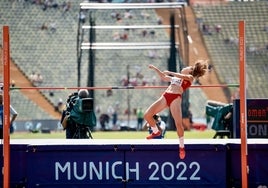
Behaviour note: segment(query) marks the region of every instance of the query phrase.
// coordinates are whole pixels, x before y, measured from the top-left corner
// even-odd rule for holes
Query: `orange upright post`
[[[245,21],[239,21],[239,53],[240,73],[240,125],[241,145],[241,166],[242,182],[242,186],[243,188],[247,188],[248,186],[248,173],[247,154],[248,154],[247,147],[247,108],[246,87],[247,83],[246,74],[246,70],[245,49]]]
[[[3,62],[2,60],[3,66],[3,79],[4,83],[3,88],[3,108],[4,106],[3,115],[4,113],[3,120],[3,164],[4,164],[2,172],[3,172],[3,187],[5,188],[9,188],[10,186],[10,131],[9,133],[10,125],[10,98],[9,94],[10,80],[10,54],[9,33],[9,27],[7,26],[3,26],[3,45],[2,43],[3,49],[3,54],[2,52],[3,58]]]

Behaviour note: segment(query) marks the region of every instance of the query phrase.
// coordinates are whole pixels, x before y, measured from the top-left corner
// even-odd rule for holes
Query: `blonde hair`
[[[193,67],[193,71],[192,73],[193,77],[198,78],[203,76],[207,71],[208,67],[207,60],[197,60],[194,65]]]

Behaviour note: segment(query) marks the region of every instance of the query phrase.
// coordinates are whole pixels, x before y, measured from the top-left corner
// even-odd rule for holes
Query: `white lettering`
[[[71,179],[71,175],[70,162],[66,162],[66,164],[62,167],[60,163],[58,162],[56,162],[55,165],[55,179],[58,180],[59,180],[59,174],[60,172],[63,173],[67,170],[67,179],[69,180]]]
[[[123,180],[124,177],[126,181],[130,180],[139,181],[140,179],[140,163],[138,162],[131,163],[127,162],[123,165],[123,161],[116,161],[112,163],[108,162],[103,163],[102,161],[96,162],[90,161],[92,162],[72,162],[74,163],[68,162],[62,164],[59,162],[55,162],[55,180],[65,179],[68,180],[82,180],[86,179],[87,176],[89,180],[97,181],[114,179],[117,180]],[[196,181],[201,180],[201,177],[197,176],[201,168],[199,162],[192,162],[188,165],[184,162],[181,161],[176,164],[169,162],[160,163],[156,162],[150,162],[148,165],[148,177],[141,177],[144,179],[148,178],[149,181],[157,181],[161,180],[169,181],[175,179],[179,181],[187,181],[185,180]],[[125,165],[125,169],[121,167]],[[254,131],[256,129],[251,129]],[[125,176],[122,175],[125,174]]]
[[[174,175],[174,168],[173,164],[169,162],[165,162],[161,167],[161,172],[163,179],[168,180],[169,180],[173,179]],[[170,175],[168,176],[167,177],[166,172],[170,172]],[[167,169],[168,168],[170,169]]]
[[[110,175],[109,170],[109,162],[106,162],[106,179],[109,180],[110,178],[109,173]]]
[[[189,167],[191,169],[195,167],[196,169],[193,173],[190,178],[190,180],[200,180],[201,178],[196,176],[200,169],[200,167],[199,163],[195,162],[192,162]]]
[[[80,177],[78,174],[78,169],[79,169],[81,168],[77,168],[77,162],[74,162],[73,167],[74,165],[73,169],[74,167],[74,177],[79,180],[83,180],[86,176],[86,168],[87,170],[86,162],[83,162],[83,167],[82,174]]]
[[[255,125],[251,125],[249,128],[250,135],[252,135],[256,136],[258,132],[257,130],[257,126]]]
[[[183,162],[179,162],[176,166],[177,169],[180,169],[180,166],[182,166],[182,169],[177,178],[177,180],[187,180],[187,177],[183,176],[185,173],[187,169],[187,165]]]
[[[93,178],[93,173],[94,173],[100,181],[102,178],[102,162],[99,162],[99,166],[98,164],[99,169],[96,168],[98,167],[96,167],[94,162],[90,162],[89,165],[89,179],[92,180]]]
[[[136,179],[134,180],[139,180],[139,164],[137,161],[135,164],[135,168],[134,169],[130,169],[130,166],[128,162],[126,164],[126,179],[129,180],[130,176],[130,172],[135,172],[136,174]]]
[[[159,177],[156,177],[157,172],[159,171],[159,167],[158,163],[154,162],[151,162],[148,167],[150,169],[152,169],[154,166],[154,170],[149,178],[149,180],[159,180]]]
[[[112,169],[111,167],[112,171],[112,177],[116,179],[123,179],[123,177],[121,176],[117,176],[116,173],[116,169],[115,171],[116,167],[116,166],[121,165],[122,165],[122,161],[116,161],[118,162],[114,162],[112,165]]]
[[[249,134],[252,136],[267,136],[268,134],[267,129],[268,125],[266,124],[261,124],[255,125],[257,124],[251,124],[249,127]]]
[[[259,129],[259,135],[266,136],[267,136],[267,125],[260,124],[258,125]]]

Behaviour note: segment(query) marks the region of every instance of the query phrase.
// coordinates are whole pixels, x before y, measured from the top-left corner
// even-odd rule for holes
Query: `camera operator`
[[[73,93],[67,98],[66,108],[63,112],[62,114],[61,123],[63,127],[66,131],[66,138],[69,139],[73,139],[71,138],[77,139],[92,138],[91,134],[91,130],[96,126],[96,118],[95,114],[93,110],[93,102],[92,98],[88,98],[89,94],[87,90],[83,89],[82,89],[77,92]]]
[[[162,134],[156,137],[153,138],[156,139],[163,139],[165,137],[166,129],[166,123],[161,119],[160,115],[157,114],[153,115],[153,117],[154,121],[155,119],[156,125],[161,133]],[[152,132],[152,130],[148,123],[146,122],[143,127],[143,130],[148,130],[149,134],[153,133]]]

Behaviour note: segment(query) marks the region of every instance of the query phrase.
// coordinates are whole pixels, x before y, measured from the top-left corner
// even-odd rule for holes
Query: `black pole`
[[[127,91],[127,107],[128,115],[127,113],[128,117],[128,126],[129,128],[130,118],[131,111],[130,102],[130,93],[128,89]],[[128,64],[126,68],[127,68],[127,86],[131,86],[129,85],[130,81],[130,69],[129,71],[130,66]]]
[[[184,57],[184,61],[186,65],[189,65],[189,51],[188,30],[187,22],[186,17],[185,7],[183,6],[181,10],[182,10],[181,15],[181,21],[183,30],[184,44],[184,53],[185,53]],[[190,105],[189,98],[189,90],[187,90],[183,93],[182,100],[182,117],[184,118],[188,118],[189,116],[189,109]]]
[[[81,72],[80,68],[81,70],[81,55],[82,53],[80,44],[81,44],[82,39],[80,34],[81,28],[80,16],[78,19],[78,23],[77,38],[77,87],[80,87],[81,74],[80,70]],[[80,8],[79,15],[81,14],[81,10]]]
[[[77,82],[79,88],[81,85],[81,65],[83,52],[81,48],[80,49],[80,50],[78,58],[78,73],[77,71],[78,77],[78,84]],[[84,30],[82,30],[81,38],[80,42],[81,40],[80,47],[83,40],[84,34]]]
[[[176,52],[177,54],[176,45],[175,28],[175,18],[174,13],[172,10],[170,17],[171,32],[170,33],[170,55],[168,65],[168,70],[171,71],[176,72],[177,68],[176,61]]]
[[[94,77],[95,69],[94,71],[95,63],[95,54],[93,49],[92,48],[92,42],[93,44],[96,40],[95,29],[92,27],[95,26],[95,21],[92,17],[91,11],[89,14],[90,26],[91,26],[89,32],[89,40],[90,44],[89,53],[89,58],[88,75],[89,73],[87,85],[89,87],[94,87]],[[90,97],[94,99],[94,90],[89,90],[89,93]],[[93,102],[93,106],[94,108],[94,104]]]
[[[174,11],[172,11],[170,17],[170,23],[171,27],[170,36],[170,55],[168,63],[168,70],[174,72],[178,71],[177,70],[176,57],[177,52],[176,47],[175,27],[175,20]],[[169,129],[174,130],[176,130],[176,128],[174,120],[171,114],[171,112],[169,112]]]

